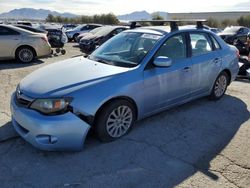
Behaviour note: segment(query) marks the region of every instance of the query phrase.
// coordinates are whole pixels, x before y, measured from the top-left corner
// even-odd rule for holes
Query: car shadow
[[[47,181],[51,187],[70,185],[78,185],[86,187],[173,187],[179,184],[197,172],[203,173],[213,181],[218,181],[219,176],[210,170],[210,162],[228,145],[243,123],[249,120],[250,114],[245,103],[238,98],[226,94],[221,100],[214,102],[203,98],[163,112],[140,121],[136,123],[133,129],[129,134],[114,142],[108,143],[100,143],[96,138],[92,131],[88,134],[83,152],[47,152],[37,150],[21,139],[15,139],[15,141],[0,145],[0,164],[4,164],[1,168],[2,174],[0,178],[2,185],[12,186],[17,181],[13,181],[15,177],[19,177],[19,181],[25,185],[33,185],[45,186]],[[12,171],[13,167],[16,171]],[[21,172],[25,172],[22,176]]]
[[[44,63],[44,61],[39,59],[36,60],[30,63],[20,63],[15,60],[1,60],[0,63],[0,70],[8,69],[12,69],[21,68],[27,67],[35,65],[38,65]]]
[[[250,77],[246,78],[248,77],[237,77],[235,81],[246,83],[250,83]]]

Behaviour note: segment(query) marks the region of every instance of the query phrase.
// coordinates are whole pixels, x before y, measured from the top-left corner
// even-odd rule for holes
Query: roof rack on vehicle
[[[185,22],[196,22],[196,25],[197,29],[202,29],[203,27],[203,22],[205,22],[208,20],[204,19],[184,19],[176,20],[172,19],[174,20],[144,20],[130,21],[131,24],[130,27],[132,29],[136,28],[138,22],[139,23],[152,23],[162,25],[164,25],[164,23],[168,23],[170,24],[171,32],[178,30],[178,24],[176,23]]]

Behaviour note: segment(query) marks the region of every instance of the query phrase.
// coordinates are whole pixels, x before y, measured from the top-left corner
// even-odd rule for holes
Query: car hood
[[[85,40],[83,41],[88,40],[92,40],[98,37],[99,36],[91,34],[89,35],[84,36],[81,40]]]
[[[85,38],[83,37],[91,36],[94,34],[87,32],[89,33],[83,33],[78,36]]]
[[[30,97],[35,98],[56,97],[60,96],[64,96],[68,94],[84,87],[90,86],[106,80],[111,79],[114,75],[128,71],[131,68],[126,68],[109,65],[93,61],[83,57],[77,57],[49,65],[39,69],[35,71],[27,76],[21,81],[19,85],[21,92]]]
[[[231,33],[227,32],[223,33],[222,31],[222,33],[218,33],[219,36],[230,36],[235,35],[235,33]]]

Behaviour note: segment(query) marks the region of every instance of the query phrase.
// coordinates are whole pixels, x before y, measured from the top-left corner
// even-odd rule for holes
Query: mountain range
[[[23,8],[22,8],[20,9],[16,9],[0,14],[0,19],[29,19],[44,20],[47,18],[48,14],[52,14],[54,16],[59,16],[72,18],[73,17],[80,16],[75,14],[69,13],[61,13],[44,9]],[[148,20],[152,19],[152,15],[155,14],[157,14],[166,19],[168,18],[168,13],[166,12],[155,12],[151,14],[146,11],[137,11],[129,14],[122,15],[118,15],[117,18],[120,20]]]
[[[23,8],[22,8],[20,9],[15,9],[5,13],[0,14],[0,19],[32,19],[43,20],[47,18],[48,14],[52,14],[54,16],[59,16],[73,18],[71,17],[76,17],[77,15],[70,13],[59,13],[59,12],[42,9]]]
[[[52,14],[54,16],[59,16],[71,18],[75,17],[80,15],[69,13],[62,13],[54,11],[43,9],[23,8],[19,9],[15,9],[5,13],[0,14],[0,19],[27,19],[40,20],[44,20],[47,18],[48,14]],[[117,18],[122,21],[135,20],[150,20],[152,19],[152,15],[156,14],[164,18],[164,19],[168,19],[172,17],[175,17],[175,13],[162,12],[158,12],[150,13],[146,11],[137,11],[129,14],[119,15],[117,15]],[[245,11],[249,12],[250,8],[250,2],[245,2],[247,3],[239,3],[233,7],[229,8],[228,9],[229,13],[231,11],[238,11],[239,14],[241,11]],[[202,14],[202,11],[197,14]],[[209,15],[211,16],[212,15],[213,17],[213,14]],[[213,13],[217,13],[219,12],[215,12]],[[186,14],[188,13],[183,13]]]

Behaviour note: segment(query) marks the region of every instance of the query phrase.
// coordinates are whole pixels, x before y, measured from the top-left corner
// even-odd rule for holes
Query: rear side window
[[[191,41],[192,53],[193,56],[197,56],[201,55],[206,54],[212,51],[212,48],[211,43],[208,38],[206,34],[204,33],[191,33],[190,36]]]
[[[19,35],[19,33],[11,29],[4,27],[0,26],[0,36],[15,35]]]
[[[210,35],[213,43],[214,45],[214,50],[218,50],[221,49],[220,45],[219,44],[215,38],[211,35]]]

